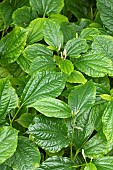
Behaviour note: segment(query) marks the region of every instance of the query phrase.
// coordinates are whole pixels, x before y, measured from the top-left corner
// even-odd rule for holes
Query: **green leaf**
[[[38,3],[37,0],[30,0],[30,5],[37,11],[39,15],[41,15],[46,16],[44,15],[50,16],[48,15],[53,14],[60,13],[60,12],[62,9],[64,5],[64,0],[55,0],[57,1],[51,0],[46,1],[44,0],[38,0]]]
[[[97,170],[96,166],[92,163],[88,163],[88,165],[87,163],[84,169],[85,170]]]
[[[88,112],[85,112],[76,118],[76,122],[75,127],[76,125],[74,132],[73,139],[73,143],[76,148],[76,149],[80,150],[84,145],[93,132],[94,130],[94,124],[92,124],[92,116],[90,111],[86,111]]]
[[[51,71],[52,69],[53,71],[56,65],[53,58],[49,56],[37,56],[33,61],[29,69],[29,74],[31,74],[31,75],[36,73],[37,72],[45,70],[46,71],[47,70]]]
[[[65,157],[63,157],[53,156],[53,157],[46,159],[47,160],[42,163],[42,165],[36,170],[54,170],[52,169],[57,170],[76,170],[74,166],[74,164],[69,158]]]
[[[18,26],[23,27],[27,27],[30,23],[30,22],[36,18],[37,16],[36,12],[34,10],[33,11],[31,7],[24,6],[20,8],[19,8],[15,11],[14,12],[12,16],[13,20],[13,23]]]
[[[72,83],[78,83],[85,84],[87,81],[87,79],[85,78],[81,72],[75,70],[72,72],[71,73],[68,78],[67,81],[67,82]]]
[[[49,72],[43,71],[44,72],[40,72],[35,75],[32,76],[26,85],[22,95],[21,97],[21,101],[22,105],[30,105],[38,100],[44,97],[55,97],[59,96],[63,89],[64,89],[65,85],[66,78],[64,74],[60,73],[53,72]]]
[[[93,82],[91,81],[90,81],[85,84],[78,87],[74,90],[73,89],[69,95],[68,100],[69,105],[73,111],[74,113],[79,115],[89,110],[94,103],[95,102],[96,90],[96,89]]]
[[[0,166],[0,170],[12,170],[12,168],[4,164],[1,164]]]
[[[106,1],[107,0],[100,1],[102,0],[97,0],[97,7],[100,13],[101,20],[102,20],[104,25],[110,30],[113,31],[113,14],[112,16],[113,10],[113,5],[112,0]]]
[[[95,158],[93,159],[101,157],[108,153],[112,148],[112,146],[108,146],[108,144],[105,136],[101,131],[99,132],[95,135],[88,141],[86,143],[84,147],[85,156],[89,157],[90,158]]]
[[[65,59],[61,59],[59,63],[59,67],[61,70],[63,72],[69,75],[71,74],[72,71],[73,73],[74,67],[74,66],[70,60]]]
[[[84,29],[83,29],[80,35],[81,38],[88,40],[92,40],[93,39],[92,36],[96,35],[97,36],[102,33],[96,28],[86,28]]]
[[[7,79],[1,79],[0,82],[0,124],[3,122],[6,116],[10,111],[12,109],[17,107],[18,105],[18,97],[15,91],[15,90],[11,85],[10,81]]]
[[[0,67],[0,78],[10,77],[10,74],[6,68],[2,67]]]
[[[31,62],[28,58],[24,57],[25,56],[21,54],[18,58],[17,61],[17,62],[21,68],[24,72],[29,73],[29,69],[31,64]]]
[[[7,164],[11,166],[14,170],[34,170],[38,167],[39,167],[41,156],[40,158],[40,153],[38,149],[35,144],[28,139],[28,138],[21,136],[19,138],[18,145],[16,151],[12,157],[7,161]]]
[[[2,164],[4,162],[13,155],[16,149],[17,145],[18,135],[18,131],[15,129],[9,126],[4,126],[0,128],[0,164]]]
[[[48,19],[45,23],[44,25],[44,29],[43,31],[44,35],[44,39],[47,44],[49,45],[54,49],[58,51],[62,47],[63,43],[63,35],[60,29],[60,25],[57,23],[53,21]]]
[[[12,7],[10,1],[6,0],[1,3],[0,4],[0,12],[3,19],[4,25],[5,28],[9,26],[12,22],[12,14],[13,12]]]
[[[70,23],[66,23],[66,21],[64,24],[64,21],[61,25],[61,30],[63,34],[64,40],[65,44],[66,43],[70,40],[76,37],[76,32],[72,25]]]
[[[49,97],[50,98],[42,98],[41,100],[37,100],[36,102],[29,106],[29,107],[33,107],[38,111],[48,117],[64,118],[67,118],[72,116],[71,110],[69,106],[64,102],[60,100]]]
[[[112,49],[113,43],[113,37],[112,36],[104,35],[95,35],[97,36],[93,36],[94,42],[93,40],[92,47],[92,48],[94,51],[101,52],[104,54],[113,61],[113,47]]]
[[[30,124],[31,124],[34,117],[34,115],[29,113],[25,113],[21,115],[16,121],[21,125],[26,128],[28,128]]]
[[[35,117],[33,126],[32,124],[31,124],[28,129],[28,133],[29,133],[33,136],[34,140],[39,146],[48,151],[54,153],[59,151],[63,148],[68,146],[69,142],[68,133],[68,129],[64,120],[56,118],[49,118],[42,115],[38,115],[40,116]]]
[[[112,143],[113,141],[113,101],[112,101],[108,102],[108,103],[102,117],[103,129],[103,131],[108,141]]]
[[[105,156],[101,158],[99,158],[97,159],[92,162],[96,165],[97,169],[98,170],[112,170],[113,168],[113,156]]]
[[[42,56],[47,57],[45,56],[53,57],[53,52],[44,45],[38,43],[36,44],[30,45],[26,47],[23,53],[24,57],[27,58],[27,59],[32,61],[39,56],[40,57],[44,57]]]
[[[113,64],[111,60],[104,54],[100,52],[96,52],[92,51],[88,53],[89,54],[84,55],[80,58],[79,58],[75,64],[76,66],[80,71],[85,73],[86,75],[94,77],[103,77],[108,74],[108,75],[112,76],[113,74]]]
[[[12,63],[17,60],[17,59],[21,53],[24,49],[24,47],[26,44],[26,40],[27,36],[26,38],[27,34],[26,36],[26,30],[20,27],[17,27],[14,29],[4,37],[1,39],[0,44],[1,48],[0,46],[0,52],[1,56],[0,63],[4,65],[6,65],[10,63]]]
[[[44,23],[46,19],[42,18],[39,18],[32,20],[28,27],[27,28],[28,31],[27,44],[34,44],[32,43],[37,42],[43,39],[44,35],[43,37],[43,29]]]
[[[86,40],[78,38],[74,38],[71,40],[69,40],[64,48],[66,51],[67,56],[74,57],[74,58],[78,58],[78,56],[80,53],[84,53],[87,52],[88,48],[88,43],[87,45]]]
[[[50,19],[56,22],[57,23],[61,24],[62,22],[66,23],[67,22],[68,23],[69,22],[67,17],[63,15],[59,14],[51,14],[50,17]]]

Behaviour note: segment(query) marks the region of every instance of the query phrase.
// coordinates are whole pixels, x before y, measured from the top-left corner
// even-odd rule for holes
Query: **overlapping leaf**
[[[8,160],[7,164],[11,166],[12,166],[13,169],[18,170],[24,170],[28,169],[30,170],[34,170],[38,167],[39,167],[41,156],[40,158],[40,153],[38,149],[35,144],[28,139],[28,138],[22,136],[20,137],[19,138],[18,145],[16,151],[12,157]]]
[[[33,107],[38,111],[48,117],[64,118],[67,118],[72,116],[70,107],[64,102],[60,100],[52,98],[48,97],[50,98],[44,98],[40,100],[37,101],[31,105],[29,106],[32,107]]]
[[[59,96],[63,89],[64,89],[65,85],[65,80],[66,78],[64,74],[60,73],[45,71],[41,72],[40,72],[32,76],[26,85],[21,97],[21,104],[24,105],[30,105],[35,102],[37,102],[35,101],[44,97],[55,97]]]
[[[93,52],[95,51],[91,52],[93,51],[89,52],[89,53],[84,55],[80,58],[79,58],[75,64],[78,69],[82,72],[83,72],[89,76],[96,77],[105,77],[103,76],[108,75],[112,76],[113,74],[113,64],[111,60],[104,54],[100,52]]]
[[[61,46],[62,48],[63,42],[63,35],[60,29],[60,25],[57,23],[53,21],[49,20],[47,20],[44,25],[44,29],[43,34],[44,32],[44,38],[45,42],[55,50],[60,50]]]
[[[4,162],[13,155],[16,149],[17,145],[18,135],[18,131],[15,129],[9,126],[4,126],[0,128],[0,164],[2,164]]]
[[[37,0],[39,1],[35,0],[30,0],[30,3],[33,8],[35,8],[35,9],[38,13],[39,15],[43,15],[43,16],[52,14],[56,13],[60,13],[60,12],[62,9],[64,5],[64,0],[55,0],[57,1],[51,0],[46,1],[44,0]]]
[[[44,162],[42,164],[37,170],[51,170],[49,169],[53,170],[52,169],[56,170],[60,170],[58,169],[63,170],[75,170],[74,164],[70,159],[66,157],[61,157],[56,156],[49,158]]]
[[[68,130],[65,122],[64,121],[64,120],[56,118],[49,118],[42,115],[38,115],[40,116],[35,117],[33,126],[32,124],[31,124],[28,129],[28,133],[32,135],[35,141],[39,146],[48,151],[54,153],[59,151],[63,148],[68,146],[69,144],[70,139],[68,137]]]
[[[74,113],[79,115],[83,113],[84,113],[89,110],[95,101],[96,91],[96,89],[93,82],[91,81],[90,81],[85,84],[80,86],[74,90],[71,90],[73,91],[69,94],[68,101],[69,105],[73,111]]]
[[[16,27],[16,28],[4,37],[1,39],[0,44],[0,53],[1,57],[0,62],[1,64],[6,65],[15,61],[16,61],[19,56],[24,49],[25,43],[26,45],[26,40],[27,36],[26,31],[25,29],[20,27]]]
[[[1,79],[0,82],[0,124],[4,121],[6,116],[9,112],[10,110],[17,107],[18,105],[18,98],[14,88],[12,87],[10,81],[7,79]]]

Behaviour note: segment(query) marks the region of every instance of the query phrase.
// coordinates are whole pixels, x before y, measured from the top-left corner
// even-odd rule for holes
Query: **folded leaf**
[[[38,166],[39,168],[40,160],[41,158],[40,153],[38,149],[35,144],[28,139],[28,138],[21,136],[19,138],[18,145],[16,151],[12,157],[7,161],[7,164],[11,166],[13,169],[18,170],[25,170],[29,169],[30,170],[35,170]]]
[[[18,135],[18,131],[15,129],[9,126],[4,126],[0,128],[0,164],[2,164],[4,162],[13,155],[16,149],[17,145]]]
[[[59,67],[61,70],[63,72],[69,75],[70,75],[71,71],[72,73],[74,69],[74,67],[73,63],[69,60],[65,59],[67,60],[64,59],[61,59],[59,63]]]
[[[57,170],[76,170],[74,166],[74,164],[69,158],[65,157],[63,157],[53,156],[53,157],[46,159],[47,160],[42,163],[42,165],[36,170],[51,170],[49,169],[54,170],[52,169]]]
[[[30,5],[37,11],[39,15],[45,15],[43,16],[53,14],[60,13],[60,12],[62,9],[64,5],[64,0],[54,0],[56,1],[52,0],[47,0],[49,1],[42,0],[38,0],[38,3],[37,0],[30,0]]]
[[[58,96],[59,96],[63,89],[64,89],[65,85],[66,78],[64,74],[60,73],[45,71],[41,72],[40,72],[32,76],[26,85],[22,94],[21,99],[21,104],[24,105],[30,105],[40,99],[44,97],[54,97],[54,98]]]
[[[60,100],[52,98],[48,97],[50,98],[44,98],[40,100],[37,100],[36,102],[29,106],[29,107],[33,107],[38,111],[48,117],[64,118],[67,118],[72,116],[71,110],[69,106],[64,102]]]
[[[68,146],[70,141],[68,137],[68,129],[64,120],[56,118],[49,118],[42,115],[38,115],[40,116],[35,117],[33,126],[32,124],[31,124],[28,129],[28,133],[32,135],[36,144],[37,144],[44,149],[52,153],[58,152],[59,151],[63,148]]]
[[[26,31],[25,29],[20,27],[17,27],[12,30],[14,31],[12,31],[4,37],[1,39],[0,44],[0,52],[1,56],[0,63],[4,65],[6,65],[10,63],[12,63],[17,60],[17,59],[21,53],[24,49],[25,44],[26,46],[26,42],[27,36]]]

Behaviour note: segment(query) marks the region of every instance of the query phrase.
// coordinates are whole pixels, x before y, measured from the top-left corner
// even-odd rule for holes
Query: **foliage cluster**
[[[0,4],[0,31],[1,35],[0,46],[0,170],[113,170],[113,85],[112,81],[113,75],[113,1],[111,0],[29,0],[3,0]]]

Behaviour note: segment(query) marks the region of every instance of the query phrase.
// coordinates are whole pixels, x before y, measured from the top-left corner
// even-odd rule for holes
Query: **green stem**
[[[23,105],[21,105],[18,109],[14,116],[10,122],[10,126],[12,126],[12,123],[17,116],[19,112]]]
[[[74,162],[79,152],[79,150],[77,150],[75,155],[74,158]]]

